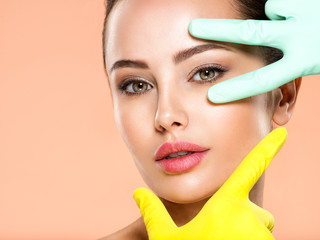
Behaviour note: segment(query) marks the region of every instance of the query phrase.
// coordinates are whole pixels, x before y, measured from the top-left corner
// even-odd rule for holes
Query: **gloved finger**
[[[254,45],[261,45],[279,48],[282,46],[278,41],[279,37],[278,36],[283,34],[283,31],[285,31],[284,25],[285,21],[256,20],[252,20],[220,19],[195,19],[190,22],[189,27],[189,31],[192,36],[209,40],[210,40],[239,43],[239,44]]]
[[[273,20],[281,20],[286,19],[286,17],[292,16],[290,15],[292,14],[288,15],[289,12],[283,12],[286,11],[289,7],[291,5],[295,5],[293,4],[288,4],[282,0],[268,0],[265,5],[265,12],[268,17],[269,18]]]
[[[290,73],[284,69],[288,69],[290,65],[283,57],[282,59],[276,62],[256,70],[236,77],[222,82],[214,85],[208,90],[207,96],[210,101],[216,103],[223,103],[237,100],[260,94],[266,92],[270,91],[277,88],[286,83],[287,83],[300,76],[299,73],[295,73],[300,69],[290,69],[293,71]]]
[[[262,208],[251,202],[249,203],[252,204],[251,208],[255,213],[255,214],[257,217],[266,228],[272,233],[274,226],[274,218],[272,214],[268,211]]]
[[[233,173],[222,186],[217,193],[234,198],[247,198],[251,189],[255,184],[264,172],[273,158],[279,151],[285,143],[287,136],[287,131],[283,126],[274,130],[270,133],[256,145],[256,146],[244,159]]]
[[[149,190],[145,188],[139,188],[134,191],[133,195],[137,204],[140,209],[141,214],[144,220],[148,234],[150,239],[153,239],[152,235],[157,236],[162,234],[158,234],[163,232],[163,228],[170,232],[170,229],[174,230],[177,227],[161,201],[156,195]]]
[[[299,0],[268,0],[265,5],[265,12],[268,17],[269,18],[273,20],[282,20],[291,18],[295,17],[299,15],[299,11],[296,10],[298,9],[302,9],[306,8],[307,5],[312,6],[312,5],[307,4],[303,1]]]

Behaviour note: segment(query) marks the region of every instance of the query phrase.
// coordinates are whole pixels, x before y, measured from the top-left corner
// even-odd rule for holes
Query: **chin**
[[[169,199],[164,199],[166,200],[176,204],[192,204],[200,202],[206,200],[206,201],[213,195],[207,195],[209,196],[195,197],[191,197],[185,198],[181,197],[177,197]]]
[[[181,188],[168,188],[163,191],[158,192],[156,190],[156,194],[163,199],[164,199],[171,202],[179,204],[187,204],[196,203],[201,201],[206,200],[212,196],[219,188],[217,187],[209,189],[201,187],[192,187],[192,188],[185,186],[187,187]]]

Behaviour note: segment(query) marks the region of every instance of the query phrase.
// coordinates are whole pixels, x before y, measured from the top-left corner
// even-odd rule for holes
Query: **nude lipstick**
[[[190,170],[199,164],[205,156],[210,149],[203,147],[196,144],[184,141],[178,141],[171,143],[167,142],[161,145],[158,149],[155,154],[156,164],[162,169],[166,172],[171,173],[180,173],[185,172]]]

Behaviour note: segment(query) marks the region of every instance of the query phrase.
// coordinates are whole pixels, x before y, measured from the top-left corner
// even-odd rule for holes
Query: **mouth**
[[[184,156],[187,156],[194,153],[195,152],[185,151],[179,151],[181,152],[172,153],[165,157],[165,159],[169,159],[176,158]]]
[[[184,172],[189,171],[195,167],[200,163],[210,149],[198,145],[193,143],[182,141],[177,141],[179,142],[169,143],[169,142],[162,144],[158,150],[157,150],[155,155],[156,163],[160,168],[166,172],[171,173],[180,173]]]

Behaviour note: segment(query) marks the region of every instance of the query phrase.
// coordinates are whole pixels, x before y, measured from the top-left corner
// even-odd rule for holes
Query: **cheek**
[[[115,116],[117,125],[120,132],[122,136],[126,143],[130,145],[132,143],[135,145],[139,145],[139,142],[147,138],[150,133],[148,133],[149,126],[153,123],[152,113],[153,113],[152,109],[150,106],[150,104],[140,103],[136,101],[135,103],[127,101],[126,103],[121,103],[115,106]]]
[[[259,95],[254,97],[228,104],[220,105],[216,105],[206,110],[204,109],[199,111],[202,115],[200,119],[203,119],[202,126],[206,126],[207,131],[211,133],[211,137],[218,149],[227,154],[231,152],[230,149],[242,149],[246,150],[251,147],[252,147],[264,137],[270,130],[270,122],[271,118],[266,110],[265,103],[265,95]]]
[[[120,99],[114,100],[114,110],[116,123],[122,137],[129,149],[135,160],[140,172],[144,165],[149,166],[144,162],[151,163],[150,159],[153,155],[152,149],[154,149],[157,147],[155,142],[149,140],[154,138],[155,133],[154,126],[155,107],[154,97],[150,96],[142,99],[125,101]]]
[[[270,116],[268,116],[265,106],[265,96],[261,95],[228,104],[221,104],[217,105],[209,102],[206,98],[206,90],[202,90],[198,92],[194,90],[197,93],[186,92],[186,94],[181,94],[181,99],[176,99],[183,102],[184,110],[187,114],[189,119],[188,124],[179,137],[208,147],[213,150],[208,155],[205,164],[196,170],[186,174],[174,176],[167,176],[161,173],[154,165],[152,159],[155,150],[165,139],[158,134],[154,127],[156,111],[157,111],[157,97],[151,95],[142,97],[141,99],[125,101],[120,98],[114,99],[114,105],[116,122],[122,136],[132,154],[138,168],[147,184],[160,196],[168,200],[175,202],[191,202],[199,200],[212,195],[225,181],[254,146],[269,132],[270,126]]]
[[[221,105],[217,105],[205,111],[205,109],[198,111],[204,114],[200,117],[203,121],[202,125],[207,127],[207,137],[213,147],[212,158],[211,171],[215,172],[215,180],[219,181],[221,185],[230,175],[236,168],[242,160],[255,146],[265,136],[270,132],[270,117],[265,108],[265,98],[262,94],[258,96],[229,104]]]
[[[161,196],[174,202],[192,202],[200,200],[210,196],[216,192],[234,171],[243,159],[264,136],[268,134],[270,126],[270,119],[264,108],[264,96],[258,96],[253,98],[224,105],[202,104],[198,106],[197,110],[189,111],[189,123],[187,131],[194,141],[211,148],[203,165],[194,171],[184,176],[166,181],[164,181],[164,188],[157,189]],[[179,189],[175,186],[184,186]],[[188,200],[185,196],[189,196]],[[171,190],[170,186],[173,186]]]

